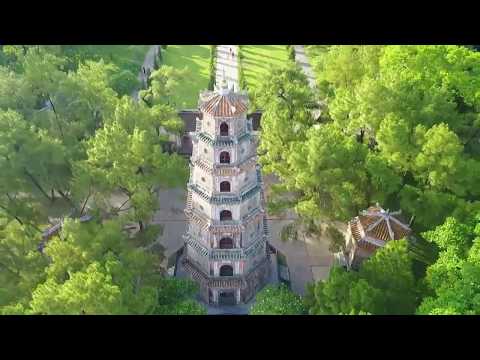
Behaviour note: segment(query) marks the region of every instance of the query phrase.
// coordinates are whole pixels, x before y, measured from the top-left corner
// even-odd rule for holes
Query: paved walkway
[[[314,89],[316,87],[314,74],[307,56],[305,52],[305,50],[304,45],[294,45],[295,55],[295,59],[298,65],[300,66],[307,77],[311,88]]]
[[[315,76],[310,63],[306,54],[304,45],[293,45],[295,52],[295,59],[296,63],[300,66],[307,78],[310,86],[313,91],[316,92],[316,83]],[[314,109],[313,112],[314,117],[317,118],[321,115],[321,109]],[[318,104],[321,108],[323,102],[319,101]]]
[[[233,87],[236,92],[239,88],[238,75],[238,45],[218,45],[217,48],[216,71],[216,86],[219,87],[222,83],[224,76],[230,89]]]
[[[138,75],[138,79],[142,85],[141,84],[141,88],[143,89],[147,81],[148,74],[154,71],[155,57],[157,56],[159,49],[159,45],[153,45],[149,50],[146,55],[143,63]],[[140,89],[136,89],[132,94],[133,98],[138,101],[138,94]]]

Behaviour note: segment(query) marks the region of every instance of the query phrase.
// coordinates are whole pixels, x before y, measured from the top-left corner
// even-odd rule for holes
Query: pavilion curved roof
[[[398,215],[400,215],[400,211],[392,212],[385,210],[378,205],[369,207],[367,210],[362,211],[361,214],[350,222],[350,226],[353,236],[357,241],[364,240],[378,246],[380,244],[392,240],[399,240],[409,235],[412,231],[408,225],[404,223]]]

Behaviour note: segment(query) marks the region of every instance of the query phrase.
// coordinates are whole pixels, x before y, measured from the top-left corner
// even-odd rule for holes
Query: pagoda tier
[[[267,250],[267,230],[262,178],[256,152],[257,140],[253,133],[251,123],[246,117],[248,106],[248,97],[245,92],[236,93],[224,87],[215,92],[208,91],[201,93],[199,107],[202,112],[202,120],[197,120],[196,130],[193,136],[193,149],[190,164],[190,179],[187,186],[188,193],[185,211],[189,224],[184,238],[185,244],[185,253],[182,263],[184,268],[191,278],[199,283],[203,299],[210,304],[237,304],[248,301],[267,281],[270,271],[270,257]]]

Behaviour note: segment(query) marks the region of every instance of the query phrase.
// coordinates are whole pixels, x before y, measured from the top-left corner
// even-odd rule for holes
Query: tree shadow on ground
[[[210,50],[208,45],[170,45],[164,54],[164,65],[168,65],[178,69],[188,68],[188,73],[186,78],[182,83],[180,89],[174,98],[177,108],[181,107],[192,108],[197,106],[200,91],[206,89],[208,85],[210,74],[209,68],[210,56]]]

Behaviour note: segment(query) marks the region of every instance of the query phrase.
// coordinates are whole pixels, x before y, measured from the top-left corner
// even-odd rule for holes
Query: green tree
[[[447,218],[445,222],[434,229],[423,234],[427,240],[436,244],[441,250],[437,261],[427,269],[426,282],[431,293],[426,296],[417,310],[417,314],[444,315],[450,314],[465,315],[480,315],[480,226],[480,215],[465,222],[461,222],[452,217]]]
[[[18,303],[27,304],[30,298],[32,290],[45,279],[45,269],[47,265],[47,259],[37,250],[41,240],[39,234],[27,225],[23,225],[14,221],[10,221],[0,216],[0,307],[11,305]]]
[[[21,186],[19,190],[26,190],[28,185],[28,193],[35,191],[42,196],[51,201],[55,200],[54,189],[62,190],[68,183],[70,174],[69,164],[65,157],[64,147],[59,140],[52,138],[44,131],[35,129],[19,114],[11,110],[5,111],[0,110],[0,140],[3,145],[0,149],[0,155],[6,171],[2,183],[8,184],[17,178],[19,182],[12,190]]]
[[[298,95],[304,87],[292,80],[292,73],[283,69],[272,71],[257,99],[263,109],[260,160],[266,172],[274,172],[280,179],[282,184],[272,187],[273,198],[272,211],[284,207],[293,207],[304,217],[314,218],[320,216],[344,221],[353,216],[361,209],[376,201],[391,208],[401,208],[409,216],[415,216],[415,225],[422,231],[438,225],[449,215],[462,216],[471,208],[478,208],[480,197],[476,184],[480,179],[480,147],[477,140],[480,133],[478,88],[480,84],[476,76],[480,71],[480,54],[463,46],[330,46],[312,49],[322,113],[319,119],[313,120],[309,111],[309,101],[298,101],[293,105],[284,99],[306,99]],[[309,115],[302,121],[300,116],[305,110]],[[298,89],[285,92],[290,84]]]
[[[180,83],[185,80],[188,75],[188,68],[181,69],[177,69],[171,66],[163,65],[158,69],[151,73],[150,80],[151,83],[149,88],[139,92],[139,98],[151,106],[158,104],[163,104],[170,105],[175,107],[175,93],[178,91]]]
[[[128,70],[124,70],[118,72],[112,76],[110,82],[112,89],[116,91],[120,96],[129,95],[140,86],[140,82],[135,74]]]
[[[134,129],[130,135],[118,122],[112,122],[105,125],[103,129],[99,130],[89,144],[87,165],[91,176],[96,178],[103,186],[111,191],[119,189],[127,196],[133,209],[133,220],[138,222],[141,230],[143,230],[145,222],[148,221],[158,205],[154,191],[157,186],[173,187],[184,182],[187,176],[187,171],[184,160],[176,154],[170,155],[162,152],[161,146],[152,142],[152,137],[144,130]]]
[[[412,265],[412,260],[408,252],[406,240],[390,241],[385,247],[376,251],[372,257],[364,261],[358,272],[348,271],[339,267],[333,267],[328,278],[325,282],[318,282],[309,288],[306,299],[310,314],[351,314],[368,313],[377,315],[388,314],[413,314],[417,305],[419,293],[417,284],[413,274]]]
[[[31,314],[57,315],[62,314],[71,315],[94,314],[110,314],[112,315],[126,313],[122,305],[121,292],[117,285],[113,285],[111,275],[107,274],[100,264],[96,263],[92,263],[87,268],[85,272],[77,272],[71,275],[68,280],[61,284],[56,283],[53,279],[49,279],[37,288],[33,293],[33,298],[31,304]]]
[[[275,286],[273,285],[269,285],[256,294],[256,299],[250,310],[250,315],[300,315],[306,313],[306,309],[304,304],[302,298],[291,291],[284,285]]]
[[[155,314],[166,315],[206,315],[207,313],[205,307],[196,301],[194,298],[197,294],[199,289],[197,284],[191,280],[168,278],[161,282],[158,293],[158,304],[155,310]]]
[[[43,252],[50,258],[50,263],[46,270],[47,278],[46,282],[39,285],[33,294],[30,310],[34,313],[56,314],[58,313],[79,314],[83,312],[94,314],[151,314],[156,306],[156,296],[161,277],[155,270],[156,264],[160,261],[158,257],[140,248],[135,248],[126,234],[122,232],[123,223],[116,219],[100,223],[93,221],[82,223],[70,219],[65,221],[60,235],[51,239]]]

